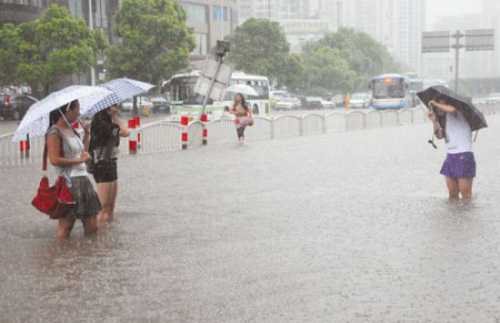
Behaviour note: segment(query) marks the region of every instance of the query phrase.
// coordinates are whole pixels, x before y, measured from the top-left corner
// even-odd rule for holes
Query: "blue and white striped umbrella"
[[[85,106],[81,108],[81,115],[87,117],[91,117],[97,113],[113,105],[114,104],[118,104],[131,98],[135,96],[140,95],[146,93],[151,90],[155,86],[151,84],[127,78],[120,78],[98,85],[114,93],[94,105],[89,107]]]
[[[48,96],[32,105],[23,118],[13,137],[14,142],[26,139],[26,136],[35,137],[44,136],[49,127],[49,116],[51,112],[75,100],[80,101],[80,108],[91,106],[114,94],[110,90],[100,87],[91,86],[73,85],[52,93]]]

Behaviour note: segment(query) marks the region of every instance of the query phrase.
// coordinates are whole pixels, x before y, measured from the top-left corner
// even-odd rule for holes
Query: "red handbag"
[[[44,175],[41,180],[39,186],[36,196],[32,199],[32,205],[41,212],[48,215],[52,219],[58,219],[66,216],[68,213],[75,205],[73,197],[68,187],[65,177],[60,175],[57,178],[54,186],[50,186],[48,177]],[[47,143],[45,143],[43,159],[43,168],[44,173],[47,169],[47,160],[48,156],[47,147]],[[61,141],[61,152],[63,152],[62,147],[62,138]]]

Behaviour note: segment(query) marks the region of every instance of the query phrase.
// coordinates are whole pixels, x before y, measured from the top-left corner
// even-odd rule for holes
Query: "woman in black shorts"
[[[118,107],[115,105],[96,114],[93,119],[91,125],[91,138],[89,150],[94,166],[93,175],[97,185],[97,192],[102,206],[102,210],[98,217],[98,223],[102,225],[113,220],[116,201],[118,188],[117,183],[117,159],[119,152],[120,137],[129,137],[129,130],[120,120],[118,116]]]

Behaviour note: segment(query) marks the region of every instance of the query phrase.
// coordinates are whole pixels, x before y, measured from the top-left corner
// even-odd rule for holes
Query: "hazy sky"
[[[437,18],[441,16],[459,15],[461,14],[477,12],[481,12],[481,0],[427,0],[427,27],[431,27]]]

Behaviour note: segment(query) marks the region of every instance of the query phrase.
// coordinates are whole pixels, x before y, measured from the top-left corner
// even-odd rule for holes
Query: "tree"
[[[17,67],[20,58],[19,53],[20,41],[21,43],[20,30],[15,25],[7,24],[0,27],[0,87],[19,83],[18,82],[18,74]]]
[[[356,73],[350,68],[348,61],[343,58],[341,52],[337,49],[326,47],[311,48],[304,52],[304,65],[306,82],[306,91],[311,94],[325,96],[330,95],[332,92],[340,90],[345,93],[352,91],[357,77]]]
[[[17,66],[20,81],[25,82],[30,85],[35,92],[46,96],[57,83],[67,76],[76,73],[82,73],[86,71],[95,63],[98,50],[98,41],[102,36],[90,30],[83,20],[72,16],[66,8],[58,5],[51,5],[45,13],[39,19],[19,25],[21,39],[19,48],[20,54],[20,60]]]
[[[306,72],[304,64],[304,57],[299,54],[290,54],[287,59],[284,65],[286,67],[280,72],[281,76],[279,80],[279,85],[285,85],[289,91],[297,93],[303,91],[306,87]]]
[[[399,67],[387,50],[387,48],[367,34],[362,32],[357,32],[352,29],[342,28],[338,32],[329,34],[317,42],[310,44],[313,48],[326,47],[339,50],[342,56],[347,60],[354,71],[361,76],[368,78],[381,73],[388,72],[395,72],[399,71]]]
[[[227,60],[233,64],[236,69],[251,73],[267,76],[276,81],[284,77],[284,72],[288,58],[290,47],[285,35],[279,23],[270,21],[265,19],[255,19],[253,18],[248,20],[236,29],[229,39],[231,43],[231,51]]]
[[[116,17],[116,33],[122,40],[109,48],[107,66],[112,77],[130,77],[158,84],[164,79],[169,77],[179,70],[188,66],[189,62],[189,56],[195,45],[192,31],[186,24],[186,14],[178,2],[173,0],[124,0]]]
[[[309,89],[317,89],[325,86],[324,82],[330,79],[328,82],[333,86],[332,90],[341,90],[345,92],[349,92],[366,88],[370,78],[378,74],[386,72],[395,72],[399,71],[399,67],[384,46],[376,41],[367,34],[349,29],[342,28],[338,32],[329,34],[318,41],[311,42],[305,46],[304,53],[304,60],[308,62],[306,68],[309,79]],[[337,76],[344,75],[345,79],[333,82],[332,76],[336,74]],[[324,69],[318,68],[323,63]]]

